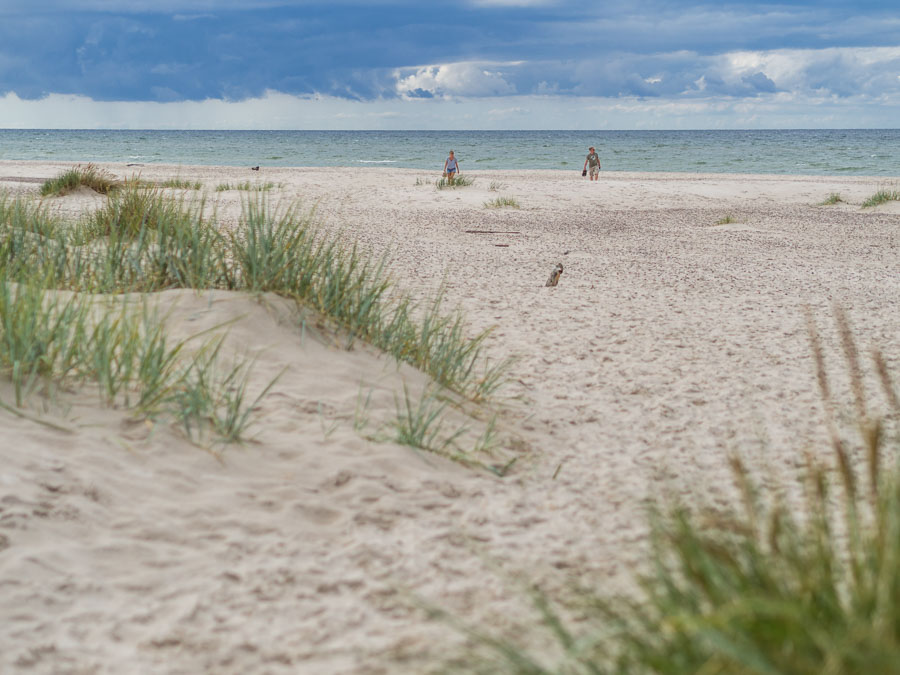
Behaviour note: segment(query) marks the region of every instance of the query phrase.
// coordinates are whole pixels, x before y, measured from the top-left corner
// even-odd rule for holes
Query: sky
[[[685,129],[728,128],[894,128],[900,126],[900,0],[786,0],[766,4],[733,0],[454,0],[0,0],[0,128],[327,129]]]

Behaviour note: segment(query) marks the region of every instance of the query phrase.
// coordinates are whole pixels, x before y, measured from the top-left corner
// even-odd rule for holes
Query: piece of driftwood
[[[545,286],[550,287],[556,287],[563,271],[563,267],[561,263],[558,263],[552,271],[545,285]]]

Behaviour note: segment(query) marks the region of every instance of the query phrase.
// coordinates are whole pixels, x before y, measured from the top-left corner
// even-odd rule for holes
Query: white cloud
[[[764,51],[742,51],[729,53],[713,59],[710,69],[727,81],[734,82],[759,72],[764,73],[780,90],[798,92],[830,91],[836,93],[867,93],[879,81],[884,73],[893,73],[900,69],[900,47],[872,47],[867,48],[787,49]]]
[[[621,96],[724,96],[751,97],[783,91],[806,95],[832,94],[843,97],[859,95],[878,96],[900,96],[896,75],[900,68],[900,46],[863,48],[791,49],[756,51],[743,50],[707,55],[682,50],[655,54],[613,53],[601,59],[558,61],[463,62],[399,68],[392,72],[394,94],[408,98],[437,98],[524,95]]]
[[[415,72],[404,76],[409,69],[399,69],[395,71],[396,85],[396,93],[403,97],[416,97],[488,96],[509,95],[516,93],[515,86],[506,81],[502,72],[491,68],[520,65],[516,62],[504,64],[497,64],[481,62],[462,62],[449,64],[423,66],[415,68]]]

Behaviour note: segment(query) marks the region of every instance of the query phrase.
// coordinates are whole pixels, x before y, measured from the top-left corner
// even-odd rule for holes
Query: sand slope
[[[520,570],[552,591],[574,578],[595,580],[611,592],[627,586],[645,548],[642,502],[649,495],[700,488],[718,499],[728,498],[726,453],[734,451],[764,466],[774,481],[794,474],[804,448],[827,454],[806,330],[805,307],[819,324],[833,364],[841,363],[831,312],[833,302],[846,307],[864,349],[879,345],[895,373],[900,373],[900,221],[895,203],[863,211],[859,204],[882,184],[878,179],[604,174],[596,185],[562,172],[476,172],[475,186],[450,192],[415,183],[436,177],[416,170],[263,169],[259,179],[276,183],[270,197],[314,205],[326,226],[356,238],[374,251],[391,250],[398,283],[424,296],[445,284],[449,301],[463,306],[475,330],[494,325],[491,353],[519,356],[504,394],[509,410],[503,418],[533,450],[505,480],[390,443],[368,441],[352,428],[360,391],[374,391],[371,416],[387,420],[401,386],[424,387],[424,377],[361,346],[347,352],[325,331],[301,330],[291,309],[277,299],[180,292],[164,293],[174,334],[187,335],[231,319],[229,349],[259,356],[253,379],[257,390],[288,368],[260,409],[255,442],[225,450],[220,459],[185,442],[175,429],[131,423],[124,413],[97,407],[88,394],[47,411],[27,411],[69,429],[62,432],[0,410],[0,671],[121,673],[420,672],[439,663],[461,639],[446,626],[424,621],[415,597],[441,604],[467,619],[507,628],[529,617],[504,576]],[[242,194],[212,192],[217,181],[257,179],[245,169],[141,166],[147,180],[178,176],[205,181],[225,223],[237,221]],[[37,184],[17,179],[50,177],[69,165],[0,162],[1,186],[27,194]],[[72,213],[93,202],[89,195],[48,202],[49,207]],[[499,194],[515,196],[521,209],[484,209]],[[557,261],[566,267],[558,288],[542,285]],[[835,191],[846,203],[816,206]]]

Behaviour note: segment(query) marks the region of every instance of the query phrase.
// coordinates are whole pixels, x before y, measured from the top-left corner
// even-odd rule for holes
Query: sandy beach
[[[0,671],[30,673],[419,673],[439,668],[466,640],[445,622],[428,620],[423,605],[436,605],[466,621],[529,640],[535,619],[522,580],[563,596],[574,580],[614,593],[630,590],[647,551],[646,499],[672,493],[730,499],[728,453],[737,453],[774,483],[793,479],[806,453],[829,455],[806,322],[809,313],[822,334],[838,394],[849,400],[832,308],[845,308],[864,355],[877,345],[894,375],[900,378],[900,201],[862,209],[862,201],[893,181],[866,177],[604,173],[592,184],[575,171],[464,171],[474,185],[437,191],[438,171],[331,168],[260,168],[103,165],[116,176],[201,181],[204,190],[171,192],[205,197],[225,228],[237,223],[247,191],[215,189],[221,183],[267,184],[272,203],[301,203],[326,228],[376,254],[388,252],[397,286],[425,299],[445,287],[447,306],[462,308],[472,333],[494,326],[486,351],[497,359],[516,358],[493,406],[510,448],[499,448],[499,460],[517,459],[505,478],[358,432],[362,397],[373,425],[390,417],[405,387],[421,392],[427,377],[361,343],[347,351],[339,336],[302,321],[286,299],[226,292],[163,291],[171,334],[186,337],[228,322],[227,350],[255,357],[251,384],[257,391],[284,372],[257,409],[250,442],[210,452],[187,441],[179,431],[99,404],[89,391],[0,412]],[[71,162],[0,162],[0,191],[37,197],[41,182],[73,166]],[[71,218],[102,205],[106,197],[81,191],[44,200],[49,209]],[[557,262],[565,268],[557,287],[543,285]],[[519,208],[485,206],[500,195],[515,199]],[[0,401],[11,404],[10,386],[0,378]],[[836,192],[843,201],[823,205]]]

